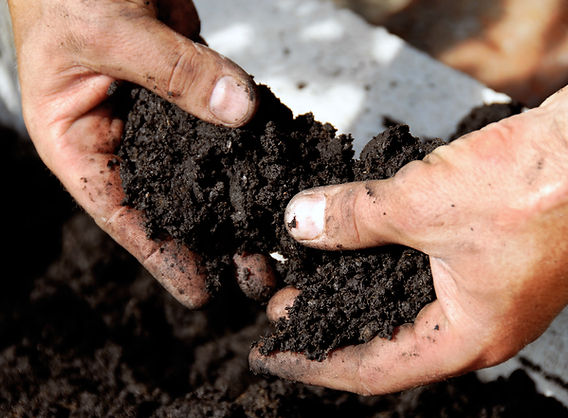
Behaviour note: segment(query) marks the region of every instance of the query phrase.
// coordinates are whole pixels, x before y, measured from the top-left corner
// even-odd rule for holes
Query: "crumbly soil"
[[[136,261],[105,234],[79,209],[37,157],[29,142],[17,139],[13,132],[0,129],[4,149],[0,171],[9,204],[0,205],[9,244],[4,250],[4,272],[0,285],[0,416],[34,417],[127,416],[148,417],[267,417],[345,416],[370,417],[515,417],[534,416],[567,417],[568,411],[558,401],[537,394],[532,381],[520,370],[510,377],[484,385],[472,374],[445,382],[393,395],[363,398],[349,394],[251,375],[246,360],[251,341],[269,329],[262,307],[243,296],[238,288],[229,282],[209,307],[202,311],[189,311],[177,303]]]
[[[266,86],[259,86],[260,110],[252,122],[243,128],[233,129],[217,126],[201,121],[146,90],[134,87],[130,92],[131,109],[128,114],[123,141],[118,153],[121,158],[121,175],[126,195],[125,203],[143,211],[146,217],[146,229],[150,237],[172,236],[206,257],[212,293],[233,279],[232,255],[238,252],[267,254],[277,252],[288,260],[284,263],[276,263],[275,267],[284,283],[293,285],[302,291],[289,312],[288,319],[279,321],[270,335],[262,338],[261,351],[265,354],[278,350],[290,350],[303,353],[310,359],[322,360],[330,350],[342,346],[367,342],[375,336],[390,338],[395,327],[413,321],[420,309],[435,298],[428,259],[425,255],[411,249],[393,246],[361,251],[342,251],[330,252],[308,249],[296,243],[290,238],[282,221],[285,207],[291,197],[303,189],[321,185],[392,177],[406,163],[421,158],[444,142],[438,139],[423,141],[411,135],[407,126],[395,124],[369,142],[358,160],[353,160],[350,135],[338,135],[331,125],[317,122],[310,113],[294,118],[291,111],[276,98]],[[457,128],[460,135],[471,125],[483,126],[492,118],[501,118],[518,108],[508,105],[496,105],[476,111]]]
[[[480,106],[475,108],[458,123],[456,130],[449,139],[451,141],[460,137],[470,132],[481,128],[489,124],[500,120],[521,112],[525,106],[519,102],[514,101],[509,103],[495,103],[488,105]]]
[[[118,152],[121,159],[121,176],[126,195],[125,203],[143,211],[146,216],[146,230],[152,239],[170,235],[207,257],[211,291],[232,278],[232,256],[236,253],[269,253],[282,250],[281,240],[290,241],[282,224],[283,212],[288,200],[298,191],[309,187],[353,179],[351,138],[343,135],[336,138],[334,127],[314,121],[312,114],[293,119],[292,112],[264,87],[260,87],[262,104],[254,120],[244,128],[231,129],[203,122],[144,89],[133,89],[123,140]]]
[[[330,350],[341,346],[366,342],[376,336],[390,338],[395,327],[413,321],[420,309],[435,298],[428,257],[417,251],[399,246],[391,246],[360,251],[344,251],[330,252],[306,249],[294,243],[284,251],[289,259],[286,281],[302,291],[288,311],[288,318],[279,320],[275,325],[275,331],[261,340],[260,351],[266,355],[275,350],[289,350],[303,353],[310,359],[322,360]],[[398,125],[388,129],[371,140],[363,150],[359,160],[354,162],[353,180],[360,181],[392,177],[398,169],[410,161],[423,158],[429,151],[442,144],[441,140],[434,140],[423,143],[411,135],[406,125]]]
[[[407,126],[395,126],[373,139],[363,151],[359,160],[354,162],[350,136],[337,135],[333,126],[316,122],[311,114],[293,118],[291,113],[265,86],[260,87],[260,111],[252,123],[243,128],[231,129],[212,125],[194,118],[150,92],[139,88],[132,91],[133,106],[127,118],[124,139],[120,149],[121,171],[127,204],[145,212],[148,235],[154,238],[170,234],[207,258],[209,274],[214,280],[212,288],[233,280],[232,255],[236,252],[281,253],[288,261],[275,266],[284,281],[302,290],[289,315],[289,320],[279,322],[274,333],[263,340],[262,351],[291,350],[305,353],[309,358],[322,360],[331,349],[344,345],[365,342],[378,335],[389,339],[395,326],[412,321],[423,306],[435,298],[427,257],[411,249],[394,246],[372,250],[327,252],[305,248],[291,240],[282,221],[285,207],[291,197],[304,188],[349,181],[388,178],[409,161],[420,158],[443,141],[422,142],[410,134]]]

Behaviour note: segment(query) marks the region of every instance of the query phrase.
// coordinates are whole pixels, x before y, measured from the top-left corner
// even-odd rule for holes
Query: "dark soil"
[[[435,298],[428,257],[414,250],[398,246],[392,246],[361,251],[348,251],[328,252],[306,249],[294,243],[284,251],[289,259],[289,269],[286,281],[302,291],[288,312],[288,319],[278,321],[272,334],[262,339],[261,352],[268,354],[275,350],[287,350],[304,353],[310,359],[322,360],[330,350],[341,346],[366,342],[376,336],[390,338],[395,327],[413,321],[420,309]],[[404,165],[413,160],[422,158],[431,150],[443,143],[439,139],[424,143],[410,134],[407,125],[398,125],[390,128],[370,141],[361,153],[360,159],[354,162],[353,180],[384,179],[392,176]]]
[[[522,103],[514,101],[510,103],[495,103],[490,105],[480,106],[475,108],[458,123],[455,134],[451,134],[450,141],[458,138],[470,132],[481,128],[489,124],[519,113],[523,110],[524,106]]]
[[[148,235],[154,238],[168,234],[180,240],[210,260],[208,270],[216,286],[233,280],[232,256],[236,252],[281,253],[288,261],[275,266],[286,282],[302,290],[286,322],[278,322],[275,333],[263,340],[262,351],[266,353],[276,350],[292,350],[305,353],[309,358],[322,360],[330,349],[345,345],[365,342],[378,335],[389,339],[395,326],[412,321],[423,306],[435,298],[427,257],[411,249],[392,247],[353,252],[329,252],[307,249],[290,239],[282,221],[285,207],[291,197],[304,188],[349,181],[388,178],[409,161],[422,158],[442,140],[425,143],[411,136],[406,126],[395,126],[373,139],[363,151],[360,160],[354,161],[350,135],[336,135],[333,126],[316,122],[311,114],[293,118],[291,111],[279,102],[266,87],[261,87],[261,110],[251,124],[241,129],[230,129],[205,123],[189,115],[150,92],[140,89],[132,90],[133,106],[128,116],[123,143],[119,151],[126,203],[145,212]]]
[[[265,253],[281,250],[283,239],[285,243],[291,242],[282,224],[283,212],[288,201],[297,191],[329,182],[335,183],[353,178],[351,138],[347,136],[336,137],[334,127],[315,122],[311,114],[294,119],[290,110],[284,106],[265,88],[261,88],[262,104],[253,122],[241,129],[231,129],[206,123],[197,119],[146,90],[134,88],[122,144],[118,152],[121,159],[121,175],[126,195],[125,203],[143,211],[146,216],[146,229],[151,238],[171,236],[183,242],[209,259],[209,273],[212,290],[232,276],[232,257],[236,252]]]
[[[121,158],[121,175],[126,193],[125,203],[143,211],[146,216],[146,229],[150,237],[173,236],[207,258],[212,292],[233,279],[232,255],[237,252],[281,253],[288,261],[275,266],[286,283],[303,290],[289,311],[289,319],[277,322],[275,332],[262,340],[261,350],[265,355],[276,350],[290,350],[304,353],[308,358],[320,360],[336,347],[366,342],[376,336],[390,338],[395,327],[413,321],[420,309],[435,299],[428,257],[411,249],[394,246],[363,251],[329,252],[308,249],[291,240],[282,221],[285,207],[291,197],[303,189],[321,185],[392,177],[405,163],[421,158],[444,141],[438,140],[421,141],[410,134],[407,126],[395,124],[370,141],[356,161],[352,159],[351,136],[337,135],[333,126],[316,122],[310,113],[293,119],[292,113],[264,86],[260,86],[260,112],[247,127],[231,129],[209,124],[191,116],[147,90],[136,88],[130,92],[131,105],[119,154]],[[481,126],[519,111],[519,105],[493,105],[475,111],[459,125],[457,134],[462,135],[471,126]]]
[[[0,416],[47,417],[88,416],[227,417],[295,417],[318,416],[341,417],[525,417],[534,416],[567,417],[568,413],[557,401],[535,393],[533,382],[520,370],[510,378],[483,385],[474,374],[399,394],[368,398],[251,375],[246,360],[251,340],[269,329],[262,309],[229,284],[205,311],[189,311],[181,306],[122,249],[100,230],[89,217],[80,211],[34,153],[29,142],[17,139],[13,132],[0,129],[4,150],[0,167],[7,199],[1,207],[8,244],[4,251],[4,273],[0,282]]]

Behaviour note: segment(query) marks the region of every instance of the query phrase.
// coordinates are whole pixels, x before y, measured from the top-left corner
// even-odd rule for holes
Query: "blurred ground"
[[[453,0],[331,0],[341,7],[348,7],[361,15],[372,24],[382,25],[411,44],[450,66],[467,73],[495,90],[501,91],[530,106],[536,106],[552,93],[568,83],[568,2],[561,0]]]

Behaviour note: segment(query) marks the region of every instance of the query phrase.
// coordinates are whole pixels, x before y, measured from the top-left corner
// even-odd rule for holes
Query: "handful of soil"
[[[326,252],[303,247],[290,238],[283,224],[283,214],[288,201],[299,191],[316,186],[389,177],[411,160],[420,159],[443,142],[439,140],[421,141],[410,134],[407,126],[396,125],[372,139],[363,151],[359,160],[353,160],[352,139],[349,135],[337,135],[333,126],[315,121],[311,113],[297,117],[264,86],[260,86],[260,108],[253,121],[244,127],[235,129],[212,125],[193,117],[147,90],[134,87],[130,92],[131,106],[118,154],[121,158],[121,176],[126,196],[125,203],[145,213],[147,235],[155,240],[169,235],[205,257],[211,292],[222,290],[223,284],[233,280],[232,256],[236,253],[279,253],[287,260],[274,266],[285,282],[300,289],[301,293],[290,310],[288,320],[278,322],[274,333],[263,339],[262,351],[265,355],[274,350],[291,350],[304,353],[308,358],[321,360],[335,347],[366,342],[376,336],[390,338],[394,327],[413,321],[420,309],[435,298],[427,255],[397,245],[370,250]]]

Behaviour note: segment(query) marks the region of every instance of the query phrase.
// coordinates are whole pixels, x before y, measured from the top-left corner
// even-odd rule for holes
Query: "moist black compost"
[[[132,109],[128,115],[123,141],[118,153],[121,158],[121,175],[126,195],[125,203],[145,212],[147,234],[153,238],[172,236],[206,257],[213,288],[233,280],[232,257],[235,252],[280,253],[287,261],[274,266],[286,282],[303,291],[290,311],[289,320],[279,322],[274,333],[263,340],[262,351],[266,353],[275,350],[292,350],[305,353],[311,359],[323,359],[330,350],[339,346],[365,342],[376,336],[389,338],[395,326],[412,321],[423,306],[435,298],[427,256],[410,249],[394,246],[362,251],[327,252],[304,248],[290,238],[282,221],[285,207],[291,197],[305,188],[349,181],[388,178],[409,161],[422,158],[443,141],[433,140],[424,143],[410,134],[407,125],[394,126],[371,140],[358,159],[354,161],[350,135],[338,135],[331,125],[317,122],[310,113],[296,118],[266,87],[260,86],[260,112],[251,123],[243,128],[233,129],[213,125],[199,120],[147,90],[135,88],[131,91]]]

